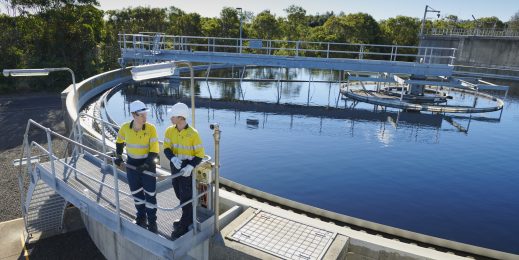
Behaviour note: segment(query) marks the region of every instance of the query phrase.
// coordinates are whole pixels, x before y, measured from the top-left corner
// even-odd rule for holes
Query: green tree
[[[380,27],[384,38],[384,42],[397,45],[416,46],[418,45],[418,36],[420,25],[420,20],[416,18],[404,16],[398,16],[395,18],[391,18],[384,20],[380,22]]]
[[[306,10],[299,6],[292,5],[283,10],[287,13],[287,18],[282,27],[283,29],[283,35],[289,40],[301,40],[305,38],[308,31],[306,12]]]
[[[461,26],[463,21],[459,20],[459,18],[457,16],[453,15],[449,15],[445,17],[444,17],[441,19],[436,20],[432,23],[432,27],[438,29],[449,29],[462,28]]]
[[[316,13],[318,14],[314,15],[309,15],[307,19],[308,19],[308,26],[313,27],[322,26],[330,17],[334,16],[334,12],[332,10],[331,12],[327,12],[323,14]]]
[[[316,26],[312,31],[311,40],[329,41],[355,43],[378,43],[381,39],[381,32],[378,24],[371,15],[363,13],[354,13],[356,14],[351,14],[339,16],[333,16],[328,19],[321,28]]]
[[[477,27],[480,29],[503,29],[504,27],[504,23],[498,18],[494,16],[490,17],[485,17],[477,19]]]
[[[5,2],[10,2],[13,7],[18,10],[21,14],[34,13],[43,13],[50,10],[62,8],[68,5],[78,6],[81,5],[93,5],[98,6],[99,4],[97,0],[13,0]]]
[[[252,21],[251,26],[251,36],[255,38],[262,39],[279,39],[281,34],[281,30],[280,30],[278,22],[275,16],[271,14],[269,10],[261,11]]]
[[[203,35],[202,34],[201,16],[196,13],[183,13],[179,15],[177,14],[173,14],[169,16],[170,22],[170,29],[169,33],[176,35],[199,36]]]
[[[221,35],[221,25],[218,18],[202,18],[201,22],[201,26],[202,34],[207,37],[217,37]]]
[[[239,23],[240,23],[239,19],[238,12],[235,8],[225,7],[224,7],[220,13],[220,17],[219,22],[220,22],[221,30],[220,36],[222,37],[239,38]]]
[[[102,67],[102,59],[100,50],[105,31],[104,30],[103,12],[91,5],[87,4],[74,5],[70,4],[65,4],[56,9],[41,6],[42,12],[36,13],[23,12],[14,17],[1,16],[0,22],[8,29],[2,31],[2,36],[0,40],[0,55],[9,59],[2,62],[2,67],[19,68],[60,67],[70,67],[75,73],[78,81],[99,72]],[[56,73],[52,77],[18,80],[6,90],[11,91],[23,85],[31,86],[32,89],[62,89],[70,83],[70,76],[65,73]],[[5,86],[4,83],[10,79],[1,78],[0,84]],[[39,8],[31,6],[35,10]]]
[[[508,24],[508,28],[514,30],[519,30],[519,11],[517,11],[510,19],[507,23]]]

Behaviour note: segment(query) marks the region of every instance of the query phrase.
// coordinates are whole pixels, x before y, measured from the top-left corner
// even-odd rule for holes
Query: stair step
[[[53,208],[58,206],[62,206],[65,202],[62,198],[61,200],[47,200],[47,201],[34,204],[33,204],[31,200],[31,204],[29,206],[29,211],[32,210],[39,210],[43,207],[44,208]]]
[[[47,220],[51,218],[61,218],[62,214],[60,213],[46,212],[48,213],[40,214],[28,214],[27,216],[27,220],[30,221],[39,219],[44,218]]]

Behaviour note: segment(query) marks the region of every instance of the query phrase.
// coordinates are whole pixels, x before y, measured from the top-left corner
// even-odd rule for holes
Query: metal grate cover
[[[294,221],[270,213],[258,211],[228,237],[233,240],[252,247],[266,252],[284,259],[300,259],[304,260],[313,259],[321,259],[331,244],[337,233],[328,231]]]

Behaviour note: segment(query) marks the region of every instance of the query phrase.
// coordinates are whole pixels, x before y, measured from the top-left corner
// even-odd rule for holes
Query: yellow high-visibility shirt
[[[134,159],[142,159],[147,158],[149,152],[159,153],[159,146],[157,133],[156,129],[154,125],[149,123],[145,123],[140,131],[136,131],[132,129],[133,121],[122,124],[117,137],[116,143],[126,143],[126,150],[128,156]]]
[[[165,133],[163,146],[164,150],[168,148],[172,150],[173,154],[177,157],[182,160],[186,159],[191,160],[195,157],[204,158],[205,152],[198,131],[192,127],[188,126],[181,131],[176,128],[176,125],[171,125],[173,126],[168,127]]]

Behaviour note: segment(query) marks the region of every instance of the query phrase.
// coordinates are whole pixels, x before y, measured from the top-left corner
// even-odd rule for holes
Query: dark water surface
[[[239,82],[203,81],[197,83],[197,96],[203,97],[196,111],[196,127],[201,134],[207,153],[213,155],[213,141],[209,123],[218,122],[223,132],[221,142],[222,176],[245,185],[296,201],[355,217],[420,233],[494,249],[519,254],[519,100],[518,87],[511,89],[502,113],[433,115],[429,113],[400,113],[396,110],[378,111],[371,105],[361,103],[355,106],[351,101],[338,100],[338,84],[320,83],[273,83],[243,82],[240,92]],[[112,96],[107,106],[110,116],[119,124],[130,119],[126,104],[138,98],[142,100],[153,110],[148,114],[148,120],[156,125],[161,137],[170,123],[165,111],[175,103],[177,97],[188,94],[187,82],[182,81],[181,87],[168,87],[170,82],[162,81],[134,86],[130,84]],[[246,78],[275,78],[272,70],[254,69],[247,71]],[[310,80],[309,70],[291,70],[287,73],[283,69],[283,77]],[[311,80],[324,80],[336,77],[328,72],[313,72]],[[462,104],[472,104],[473,98],[450,92]],[[260,106],[244,105],[236,99],[269,102]],[[209,104],[208,95],[230,101]],[[281,102],[302,105],[289,107],[274,105]],[[247,124],[247,119],[257,119],[258,125]],[[337,104],[339,109],[324,109]],[[165,92],[168,97],[157,97]],[[230,77],[229,73],[221,76]]]

